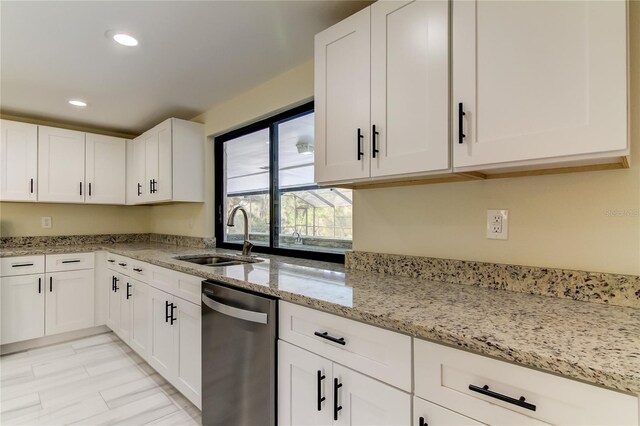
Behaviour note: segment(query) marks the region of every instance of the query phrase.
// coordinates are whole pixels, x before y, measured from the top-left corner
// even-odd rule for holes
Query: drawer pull
[[[526,397],[522,396],[518,399],[514,398],[489,390],[489,386],[485,385],[481,387],[470,384],[469,386],[469,390],[512,404],[532,411],[536,411],[536,405],[529,403],[525,402],[525,398]]]
[[[323,333],[316,331],[314,335],[328,340],[341,345],[346,345],[345,339],[343,337],[339,338],[334,337],[329,335],[328,332],[323,332]]]
[[[128,265],[125,263],[118,263],[118,265],[122,267],[126,267]]]
[[[134,266],[133,271],[138,272],[142,272],[143,270],[139,268],[135,268]]]
[[[82,261],[80,260],[64,260],[60,263],[66,264],[73,263],[78,263]]]
[[[21,263],[19,264],[18,263],[10,265],[13,267],[25,267],[34,266],[34,264],[32,263]]]
[[[317,370],[317,411],[321,411],[322,409],[322,404],[326,399],[322,394],[322,382],[326,377],[326,376],[322,374],[321,370]]]
[[[111,263],[114,263],[116,261],[113,259],[108,259],[107,261]]]
[[[343,408],[338,402],[339,398],[338,397],[338,391],[342,386],[341,382],[340,384],[338,378],[334,378],[334,421],[338,421],[338,412]]]

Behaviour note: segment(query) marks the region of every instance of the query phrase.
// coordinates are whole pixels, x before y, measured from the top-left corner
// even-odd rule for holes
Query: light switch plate
[[[47,229],[52,228],[52,218],[50,217],[41,217],[41,227]]]
[[[498,210],[487,210],[487,218],[486,237],[489,239],[495,239],[508,240],[508,210],[504,209]]]

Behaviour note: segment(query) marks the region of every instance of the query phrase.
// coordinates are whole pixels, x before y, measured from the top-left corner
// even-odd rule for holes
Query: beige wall
[[[150,227],[148,219],[150,208],[146,206],[110,206],[88,205],[29,203],[11,203],[5,202],[0,204],[0,236],[4,237],[21,236],[68,235],[102,234],[107,233],[143,233],[150,232]],[[52,228],[48,229],[41,228],[41,219],[44,215],[52,217]]]
[[[543,266],[640,275],[640,139],[640,1],[631,1],[631,119],[632,167],[628,170],[524,178],[357,191],[354,197],[354,249],[359,250],[527,265]],[[489,240],[485,238],[486,211],[490,208],[509,208],[509,241]],[[606,213],[611,210],[631,213],[621,217],[611,217]]]
[[[206,136],[217,135],[297,105],[309,100],[313,97],[313,62],[309,61],[240,95],[215,106],[193,120],[204,124]],[[213,142],[211,138],[205,142],[205,204],[177,204],[151,207],[151,220],[152,232],[209,237],[214,235],[213,212],[214,208],[213,157]]]

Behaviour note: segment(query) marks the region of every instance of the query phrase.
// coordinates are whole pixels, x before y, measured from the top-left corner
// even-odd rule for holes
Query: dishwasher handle
[[[202,301],[206,306],[215,311],[224,315],[251,322],[263,324],[267,324],[267,314],[265,313],[251,311],[237,308],[223,304],[202,293]]]

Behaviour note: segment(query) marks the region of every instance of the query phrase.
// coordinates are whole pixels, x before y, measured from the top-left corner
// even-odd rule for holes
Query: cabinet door
[[[133,286],[130,291],[132,295],[132,300],[131,304],[132,308],[130,335],[130,346],[141,356],[147,360],[149,346],[150,312],[150,293],[149,286],[141,282],[134,280],[128,280]]]
[[[143,135],[132,141],[128,141],[127,174],[127,204],[138,204],[144,202],[149,192],[149,184],[146,180],[145,169],[146,171],[145,146],[146,144]]]
[[[158,167],[157,182],[154,188],[154,199],[157,201],[170,201],[172,197],[173,178],[172,177],[172,120],[168,119],[156,127],[157,131],[158,145]]]
[[[411,396],[407,393],[375,380],[337,364],[333,364],[333,377],[340,387],[335,391],[337,400],[336,405],[341,408],[338,412],[338,420],[333,424],[340,425],[360,425],[364,426],[377,425],[411,425]],[[333,389],[336,385],[331,383]]]
[[[144,144],[145,165],[144,169],[145,173],[145,177],[143,185],[145,186],[145,191],[147,194],[145,201],[151,201],[155,200],[154,183],[157,182],[159,167],[158,168],[159,143],[158,134],[155,127],[153,128],[143,134],[141,138]]]
[[[133,302],[132,295],[133,287],[132,280],[126,276],[121,276],[121,280],[119,292],[120,296],[120,311],[119,322],[116,334],[125,342],[129,344],[130,343],[130,339],[132,324],[132,318],[133,310],[132,306]]]
[[[37,148],[38,144],[37,137],[37,126],[32,124],[16,122],[5,120],[0,120],[0,201],[37,201]]]
[[[370,127],[370,8],[368,7],[315,36],[315,182],[327,182],[369,177],[370,173],[369,147]],[[359,143],[362,154],[357,153]]]
[[[429,402],[420,398],[414,397],[413,402],[414,419],[413,426],[420,426],[426,425],[435,426],[480,426],[482,423],[477,422],[467,417],[444,408],[438,405]]]
[[[278,425],[283,426],[312,425],[322,426],[331,424],[333,412],[332,375],[332,362],[319,356],[283,341],[279,339],[278,344]]]
[[[520,2],[454,1],[452,6],[453,122],[454,167],[484,166],[495,167],[511,162],[523,162],[586,154],[592,154],[627,149],[627,78],[626,1],[524,1]],[[461,119],[464,137],[459,134],[458,126]],[[458,108],[465,112],[461,118]]]
[[[170,322],[171,306],[174,300],[173,296],[149,286],[150,294],[150,342],[148,360],[149,364],[153,367],[163,376],[170,381],[175,377],[177,357],[175,349],[174,335],[175,326]]]
[[[175,345],[177,364],[176,378],[174,384],[177,389],[181,392],[199,408],[201,408],[201,308],[197,305],[175,297],[174,302],[173,315],[176,320],[173,325],[177,333],[176,346]]]
[[[80,270],[73,271],[46,274],[46,294],[45,299],[46,335],[50,335],[94,326],[94,270]]]
[[[450,166],[449,155],[449,5],[447,0],[381,1],[371,5],[371,124],[376,127],[375,145],[371,147],[379,152],[372,152],[371,177],[449,170]]]
[[[172,131],[171,120],[169,119],[158,125],[143,135],[145,143],[145,183],[149,192],[148,201],[167,201],[171,199],[172,189]]]
[[[116,332],[119,328],[121,302],[120,293],[122,282],[121,275],[117,274],[112,271],[109,271],[109,284],[108,313],[106,324],[112,331]]]
[[[83,203],[85,199],[85,133],[70,130],[39,126],[38,135],[38,173],[39,177],[38,192],[38,200],[49,202]]]
[[[6,277],[0,278],[0,320],[0,343],[5,344],[44,336],[45,312],[44,275],[26,275],[24,276]]]
[[[126,140],[102,135],[86,134],[86,183],[87,187],[86,202],[94,204],[125,204],[126,176]]]

